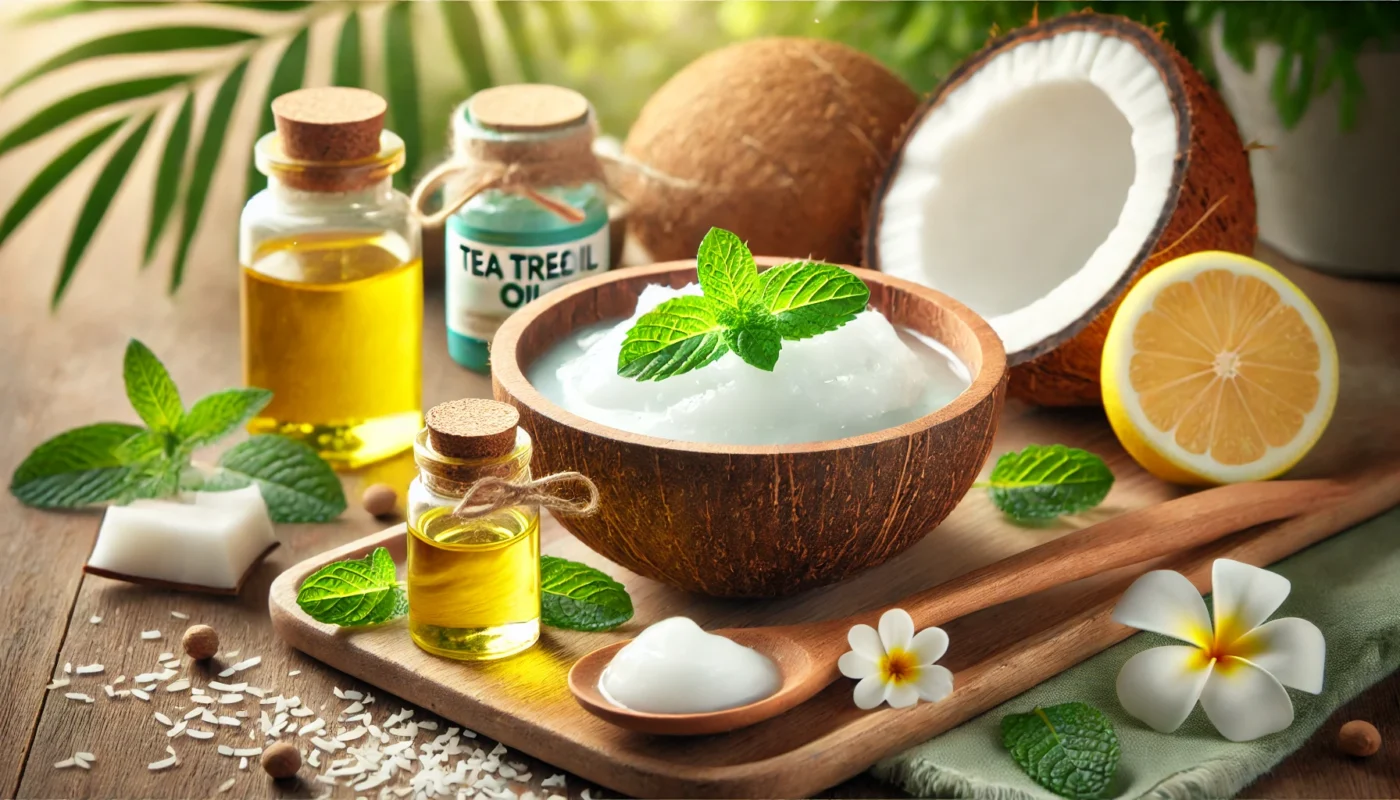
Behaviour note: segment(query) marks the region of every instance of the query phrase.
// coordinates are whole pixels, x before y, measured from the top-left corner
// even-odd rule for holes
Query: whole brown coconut
[[[1011,364],[1009,394],[1042,405],[1065,406],[1102,404],[1099,380],[1103,343],[1113,316],[1125,292],[1147,272],[1175,258],[1200,250],[1224,250],[1251,255],[1257,238],[1256,207],[1247,154],[1235,124],[1221,99],[1184,57],[1149,28],[1126,18],[1085,12],[1027,26],[999,38],[958,67],[930,95],[902,135],[893,163],[875,194],[866,241],[866,265],[889,271],[898,265],[882,262],[878,239],[887,190],[901,168],[905,149],[928,115],[995,58],[1023,44],[1075,32],[1087,32],[1124,40],[1141,52],[1159,74],[1176,117],[1178,134],[1171,186],[1152,232],[1133,255],[1110,290],[1054,335],[1019,346],[1007,341],[1008,360]],[[959,293],[935,282],[921,281],[954,295]]]
[[[703,236],[713,226],[737,232],[755,254],[822,259],[836,263],[858,263],[863,219],[875,183],[887,165],[895,137],[918,105],[915,93],[876,60],[843,45],[818,39],[774,38],[748,41],[707,54],[677,73],[650,98],[626,139],[625,154],[646,167],[626,171],[619,189],[631,203],[629,231],[655,260],[692,258]]]

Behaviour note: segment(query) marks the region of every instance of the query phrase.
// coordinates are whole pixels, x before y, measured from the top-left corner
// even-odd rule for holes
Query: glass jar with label
[[[581,94],[561,87],[529,84],[496,87],[475,94],[454,112],[454,158],[425,177],[415,194],[415,206],[422,215],[422,198],[442,186],[445,200],[439,213],[424,216],[425,224],[445,224],[446,323],[449,354],[458,363],[477,372],[489,372],[489,344],[500,324],[515,310],[555,288],[607,269],[610,263],[607,196],[601,168],[591,149],[596,125],[591,107]]]

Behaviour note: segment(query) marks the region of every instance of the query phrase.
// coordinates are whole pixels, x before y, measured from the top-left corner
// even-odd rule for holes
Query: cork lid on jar
[[[447,457],[468,460],[503,457],[514,449],[520,417],[518,412],[512,405],[488,399],[469,398],[440,404],[427,411],[426,420],[429,440],[434,450]]]
[[[542,132],[572,127],[588,119],[590,108],[588,101],[582,94],[567,88],[543,84],[515,84],[495,87],[478,92],[467,101],[467,112],[472,120],[481,127],[503,132]]]
[[[276,97],[271,106],[283,153],[295,159],[314,162],[349,162],[375,157],[380,151],[387,105],[383,98],[368,90],[345,87],[319,87],[298,90]]]

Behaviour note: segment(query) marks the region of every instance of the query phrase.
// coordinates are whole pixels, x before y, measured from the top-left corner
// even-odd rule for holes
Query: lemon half
[[[1254,259],[1227,252],[1206,251],[1179,258],[1147,274],[1125,297],[1106,335],[1101,371],[1104,405],[1111,424],[1124,448],[1148,471],[1165,480],[1187,484],[1219,484],[1273,478],[1293,466],[1312,448],[1330,420],[1338,390],[1338,359],[1331,333],[1320,313],[1299,288],[1274,269]]]

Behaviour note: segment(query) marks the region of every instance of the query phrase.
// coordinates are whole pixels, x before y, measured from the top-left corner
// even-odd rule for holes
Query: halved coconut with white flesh
[[[1256,240],[1255,201],[1247,157],[1236,127],[1219,97],[1189,63],[1150,29],[1125,18],[1083,12],[1019,29],[997,40],[956,69],[927,99],[904,133],[896,155],[874,197],[866,241],[866,265],[948,293],[983,315],[1003,339],[1012,369],[1011,393],[1046,406],[1100,404],[1099,370],[1104,338],[1119,298],[1139,276],[1176,256],[1207,249],[1251,253]]]

